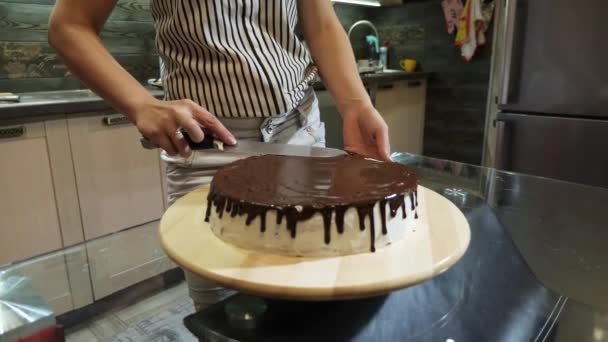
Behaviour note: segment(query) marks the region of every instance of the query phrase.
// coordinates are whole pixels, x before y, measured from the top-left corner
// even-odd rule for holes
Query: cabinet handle
[[[18,126],[14,127],[10,127],[0,128],[0,139],[8,139],[22,137],[25,133],[25,126]]]
[[[390,83],[388,84],[379,85],[378,88],[379,89],[384,89],[382,90],[388,89],[392,89],[394,88],[394,84],[392,83]]]
[[[125,116],[121,114],[112,114],[114,115],[109,115],[104,117],[103,120],[103,124],[107,126],[115,126],[119,125],[128,124],[130,123],[129,119]]]

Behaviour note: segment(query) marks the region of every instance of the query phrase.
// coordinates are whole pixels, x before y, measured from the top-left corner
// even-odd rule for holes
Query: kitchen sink
[[[72,101],[82,99],[89,99],[98,97],[95,93],[88,89],[79,89],[75,90],[53,91],[38,92],[26,93],[21,94],[20,103],[31,103],[51,101],[55,102],[58,101]]]

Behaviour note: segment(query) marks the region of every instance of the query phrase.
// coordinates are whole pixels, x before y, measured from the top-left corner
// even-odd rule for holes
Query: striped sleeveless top
[[[164,65],[163,82],[167,100],[191,99],[219,117],[268,117],[288,112],[294,109],[305,94],[310,82],[315,78],[316,72],[309,53],[302,41],[295,35],[295,27],[298,19],[297,0],[151,0],[151,7],[156,27],[156,45]]]

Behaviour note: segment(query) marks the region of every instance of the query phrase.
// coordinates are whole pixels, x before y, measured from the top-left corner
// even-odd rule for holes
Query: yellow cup
[[[400,64],[401,68],[407,72],[412,72],[416,69],[417,63],[417,61],[413,59],[404,59],[400,61]]]

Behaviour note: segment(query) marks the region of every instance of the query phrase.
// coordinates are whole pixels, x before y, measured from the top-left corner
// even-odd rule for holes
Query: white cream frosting
[[[258,215],[250,224],[246,225],[246,215],[238,215],[232,218],[229,212],[225,212],[220,219],[215,209],[211,210],[210,221],[210,226],[214,234],[224,241],[238,247],[266,254],[276,254],[288,256],[321,257],[347,255],[361,253],[367,253],[371,251],[371,234],[369,216],[365,217],[365,229],[360,231],[359,218],[356,208],[351,207],[346,212],[344,218],[344,232],[340,234],[336,228],[334,213],[332,213],[330,232],[330,242],[325,244],[323,216],[319,213],[315,213],[310,219],[297,222],[295,239],[291,236],[291,232],[287,229],[285,217],[280,225],[276,223],[277,210],[269,209],[266,215],[266,231],[261,231],[261,219]],[[403,219],[401,207],[395,217],[391,217],[389,205],[385,205],[387,234],[383,234],[382,229],[380,206],[378,202],[374,207],[374,223],[375,229],[374,240],[375,248],[380,249],[403,238],[414,229],[416,221],[414,212],[412,208],[410,196],[405,196],[407,217]]]

